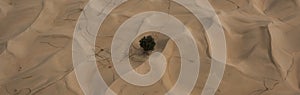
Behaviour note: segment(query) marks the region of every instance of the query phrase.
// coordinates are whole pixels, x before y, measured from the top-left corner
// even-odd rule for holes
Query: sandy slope
[[[228,49],[228,61],[223,79],[216,95],[300,95],[300,45],[298,41],[300,40],[299,23],[300,16],[299,7],[300,1],[296,0],[210,0],[211,4],[215,8],[225,30]],[[83,94],[77,82],[73,68],[71,57],[72,35],[79,15],[88,1],[86,0],[0,0],[0,95],[83,95]],[[197,95],[201,93],[207,78],[209,72],[210,64],[209,46],[206,34],[201,25],[197,20],[187,9],[176,3],[165,0],[130,0],[130,2],[125,3],[113,11],[104,22],[100,29],[97,38],[96,47],[95,51],[99,70],[104,79],[110,87],[120,95],[161,95],[170,89],[176,81],[179,72],[180,64],[180,56],[176,45],[166,36],[156,33],[150,33],[144,35],[153,35],[158,43],[154,50],[163,52],[167,58],[168,64],[167,72],[159,82],[149,87],[139,87],[127,83],[119,77],[114,70],[110,58],[110,47],[112,38],[118,26],[127,19],[137,13],[147,11],[159,11],[168,13],[173,15],[180,20],[189,28],[196,39],[201,59],[200,75],[192,94]],[[147,56],[141,54],[137,39],[133,44],[131,48],[131,63],[136,70],[140,72],[147,72],[149,68],[147,61]]]
[[[0,10],[9,10],[5,13],[0,13],[6,15],[1,18],[1,42],[4,43],[7,41],[7,47],[1,55],[1,72],[0,76],[1,90],[1,95],[26,95],[30,94],[43,95],[55,95],[63,94],[68,95],[77,94],[81,94],[79,87],[76,84],[76,79],[72,71],[73,69],[71,62],[71,41],[73,29],[76,23],[76,20],[80,13],[84,5],[84,1],[74,0],[12,0],[2,0],[0,4],[13,4]]]

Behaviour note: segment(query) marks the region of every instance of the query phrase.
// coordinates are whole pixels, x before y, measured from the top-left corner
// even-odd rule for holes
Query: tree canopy
[[[154,50],[154,47],[156,44],[153,37],[151,36],[145,36],[138,42],[140,42],[140,46],[142,47],[145,52],[152,51]]]

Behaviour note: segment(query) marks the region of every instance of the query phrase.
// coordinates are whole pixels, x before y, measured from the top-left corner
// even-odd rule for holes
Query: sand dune
[[[225,73],[220,85],[215,95],[300,95],[300,42],[299,22],[300,16],[299,7],[300,1],[296,0],[209,0],[219,17],[226,35],[227,49],[228,56]],[[77,81],[72,62],[72,41],[74,29],[80,15],[89,0],[0,0],[0,95],[84,95]],[[95,54],[99,71],[109,87],[119,95],[162,95],[172,88],[178,77],[181,63],[179,51],[175,43],[168,37],[159,33],[151,32],[142,35],[152,35],[157,43],[155,50],[164,54],[167,60],[167,70],[162,79],[150,86],[146,87],[142,87],[130,84],[123,80],[116,72],[111,60],[110,53],[113,36],[120,25],[126,20],[138,13],[148,11],[158,11],[167,13],[179,19],[191,32],[197,43],[201,64],[199,77],[191,95],[200,95],[207,80],[211,65],[210,47],[208,37],[202,25],[197,19],[189,10],[177,3],[167,0],[130,0],[113,10],[103,23],[99,30],[97,37],[95,49]],[[143,54],[138,41],[141,36],[132,43],[130,50],[131,58],[130,56],[131,65],[140,73],[144,73],[150,70],[148,59],[149,55]]]

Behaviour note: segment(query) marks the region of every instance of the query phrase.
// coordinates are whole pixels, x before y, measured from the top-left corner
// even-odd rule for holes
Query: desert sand
[[[300,95],[300,42],[299,22],[300,18],[299,6],[300,1],[296,0],[209,0],[216,12],[221,22],[226,35],[227,52],[228,53],[226,67],[222,81],[215,95]],[[72,40],[75,27],[79,17],[89,0],[0,0],[0,95],[84,95],[77,81],[72,62]],[[130,59],[132,67],[139,73],[145,73],[150,70],[148,59],[148,55],[143,54],[138,41],[144,35],[152,35],[157,43],[154,51],[161,52],[166,57],[168,65],[167,72],[160,81],[150,86],[142,87],[130,84],[120,78],[120,76],[115,72],[110,55],[111,53],[110,48],[115,32],[122,23],[139,12],[152,11],[158,11],[167,13],[179,19],[191,32],[197,43],[201,64],[199,77],[191,95],[197,95],[201,94],[209,73],[212,59],[210,53],[210,47],[206,33],[201,24],[191,12],[181,5],[170,0],[130,0],[113,10],[104,21],[98,32],[95,48],[95,54],[99,71],[105,82],[113,91],[119,95],[164,95],[174,84],[178,78],[180,66],[180,56],[179,51],[175,43],[167,36],[159,33],[153,32],[146,33],[136,39],[132,44],[130,50]]]

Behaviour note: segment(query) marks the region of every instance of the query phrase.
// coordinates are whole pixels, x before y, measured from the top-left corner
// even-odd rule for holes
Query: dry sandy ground
[[[300,43],[298,42],[300,39],[299,25],[300,15],[299,0],[209,0],[215,9],[221,21],[226,34],[228,54],[226,69],[224,76],[216,95],[300,95]],[[72,37],[77,20],[88,0],[0,0],[0,95],[83,95],[75,76],[72,63]],[[156,51],[161,51],[166,57],[168,62],[174,64],[168,65],[167,72],[160,81],[148,87],[140,87],[129,84],[125,82],[116,74],[110,60],[110,47],[112,38],[115,31],[122,22],[139,12],[148,11],[159,11],[168,13],[173,15],[184,23],[192,32],[198,44],[201,59],[200,76],[191,95],[199,95],[204,87],[209,71],[211,58],[209,52],[209,47],[206,34],[201,24],[187,9],[176,3],[165,0],[128,0],[131,2],[126,3],[112,11],[101,27],[97,39],[95,53],[99,70],[104,79],[111,88],[120,95],[162,95],[172,87],[178,76],[180,65],[180,56],[176,45],[166,36],[156,33],[150,33],[144,35],[153,35],[158,44],[155,48]],[[149,68],[146,56],[141,55],[137,40],[132,44],[131,53],[131,61],[136,70],[142,73],[146,72]]]

